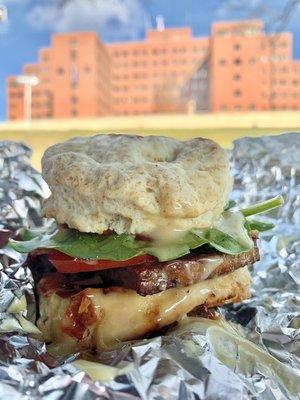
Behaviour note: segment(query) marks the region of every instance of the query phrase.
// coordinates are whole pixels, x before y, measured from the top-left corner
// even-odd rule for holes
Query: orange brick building
[[[214,24],[212,28],[211,43],[211,60],[210,64],[211,74],[211,111],[242,111],[281,109],[300,109],[300,62],[292,61],[292,37],[290,33],[282,33],[275,35],[268,35],[264,33],[262,20],[231,24],[227,22]]]
[[[145,41],[129,43],[115,43],[107,46],[111,61],[112,105],[113,114],[141,114],[161,112],[181,112],[185,110],[185,105],[180,96],[180,89],[187,79],[193,72],[197,65],[203,61],[207,54],[209,47],[209,38],[194,38],[189,27],[179,29],[167,29],[162,31],[150,30]]]
[[[50,48],[40,49],[38,63],[24,65],[23,74],[37,76],[40,83],[32,88],[31,114],[33,119],[44,118],[94,117],[105,115],[124,115],[171,112],[238,111],[285,109],[300,109],[300,62],[292,59],[292,37],[290,33],[283,33],[271,35],[265,34],[263,22],[258,20],[236,22],[219,22],[212,25],[211,37],[193,37],[190,28],[150,30],[144,41],[108,44],[103,44],[95,32],[80,32],[57,34],[53,35]],[[7,80],[7,94],[8,118],[12,120],[23,119],[25,113],[24,102],[24,85],[18,83],[17,77],[10,76]]]

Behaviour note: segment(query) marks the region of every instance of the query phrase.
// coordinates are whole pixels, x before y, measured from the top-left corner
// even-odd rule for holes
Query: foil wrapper
[[[262,234],[260,244],[262,259],[253,268],[253,297],[239,305],[223,307],[220,311],[222,318],[216,321],[193,318],[162,336],[126,344],[121,349],[91,356],[88,352],[64,357],[54,357],[49,354],[34,323],[36,307],[31,273],[21,265],[25,258],[4,246],[9,234],[17,235],[19,228],[44,224],[39,215],[41,199],[48,194],[46,186],[41,177],[30,165],[30,151],[24,144],[9,142],[0,143],[0,263],[0,399],[116,399],[120,400],[140,399],[220,399],[251,400],[255,399],[276,400],[300,398],[300,211],[300,133],[290,133],[279,136],[241,139],[235,142],[231,155],[235,185],[232,198],[242,207],[281,194],[285,197],[284,207],[271,211],[260,219],[276,223],[273,231]]]

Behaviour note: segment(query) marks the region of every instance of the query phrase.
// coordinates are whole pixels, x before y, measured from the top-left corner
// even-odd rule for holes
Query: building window
[[[221,105],[220,110],[223,111],[227,111],[227,106],[225,105]]]
[[[234,111],[241,111],[241,106],[240,105],[236,105],[234,109],[236,110]]]
[[[282,79],[279,81],[280,85],[286,85],[286,80]]]
[[[254,111],[256,107],[255,106],[254,104],[249,104],[248,109],[250,111]]]
[[[239,74],[235,74],[233,77],[234,80],[236,81],[240,81],[241,77],[241,75]]]
[[[242,62],[240,58],[235,58],[233,61],[234,64],[236,65],[240,65]]]
[[[75,61],[77,58],[77,51],[75,50],[71,50],[70,56],[72,61]]]
[[[71,112],[72,116],[74,116],[74,117],[78,115],[78,114],[77,110],[73,109]]]
[[[238,52],[241,48],[241,45],[239,43],[235,43],[233,47],[235,51],[236,49]]]
[[[84,71],[84,72],[88,74],[89,73],[91,72],[91,67],[89,66],[85,66]]]
[[[60,67],[58,67],[56,71],[57,73],[57,75],[63,75],[64,73],[64,68]]]
[[[292,79],[292,83],[295,87],[296,86],[299,84],[299,81],[295,79],[293,81]]]
[[[220,29],[216,31],[216,35],[219,36],[228,36],[231,34],[227,31],[229,30],[222,30]]]
[[[218,63],[220,66],[225,66],[226,64],[226,60],[222,59],[220,59]]]
[[[238,88],[237,90],[235,90],[233,94],[234,94],[235,97],[240,97],[241,96],[241,92]]]
[[[14,88],[19,87],[19,85],[16,81],[12,81],[9,83],[9,87]]]
[[[70,41],[70,45],[72,46],[76,46],[78,42],[76,38],[71,38]]]
[[[76,96],[72,96],[71,99],[72,104],[77,104],[78,100],[78,97]]]
[[[251,65],[255,65],[256,61],[257,60],[253,57],[252,56],[249,60],[249,64]]]

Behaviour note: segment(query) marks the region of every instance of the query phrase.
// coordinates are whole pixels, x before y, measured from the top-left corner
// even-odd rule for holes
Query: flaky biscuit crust
[[[120,135],[110,134],[91,137],[78,137],[50,147],[45,153],[42,160],[42,173],[52,193],[45,203],[43,209],[44,216],[56,218],[57,222],[82,231],[101,233],[106,230],[112,230],[120,234],[126,232],[134,234],[149,233],[163,226],[168,226],[172,229],[206,228],[219,218],[228,199],[232,186],[227,153],[219,145],[208,139],[197,138],[182,142],[172,138],[153,136],[144,137],[133,135]]]

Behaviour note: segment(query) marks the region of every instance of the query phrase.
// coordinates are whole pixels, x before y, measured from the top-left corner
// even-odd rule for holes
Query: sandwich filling
[[[10,240],[10,245],[16,250],[30,253],[27,262],[33,273],[40,304],[38,325],[47,341],[63,345],[70,352],[88,348],[96,348],[100,350],[108,350],[120,345],[123,341],[141,338],[179,320],[196,307],[206,310],[212,307],[240,301],[249,297],[251,280],[247,267],[259,260],[259,251],[257,246],[258,232],[271,228],[270,224],[249,220],[247,216],[276,207],[282,202],[280,197],[240,211],[225,210],[216,228],[217,234],[209,232],[190,232],[185,236],[190,238],[186,242],[163,244],[160,248],[153,238],[128,236],[120,241],[120,235],[109,233],[102,235],[89,234],[55,226],[51,228],[23,232],[23,241]],[[85,259],[77,256],[84,253]],[[124,259],[129,254],[133,257]],[[146,249],[151,249],[148,254]]]

